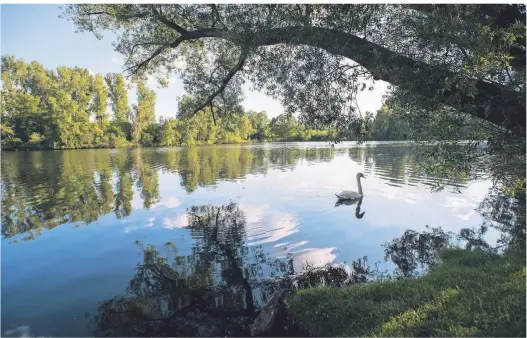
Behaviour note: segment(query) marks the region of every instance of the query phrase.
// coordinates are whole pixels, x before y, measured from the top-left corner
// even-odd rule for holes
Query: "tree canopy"
[[[29,63],[11,56],[2,56],[2,101],[1,113],[2,149],[28,148],[33,149],[51,148],[55,149],[86,148],[106,146],[115,147],[126,145],[129,126],[129,111],[126,86],[121,75],[106,74],[106,81],[102,74],[90,74],[89,70],[79,67],[59,67],[55,70],[47,69],[36,61]],[[114,114],[112,122],[111,110],[107,106],[110,102]],[[139,97],[139,105],[144,100]]]
[[[337,125],[341,128],[355,127],[361,116],[354,103],[357,92],[371,86],[372,81],[383,80],[393,84],[396,94],[393,101],[412,109],[441,110],[452,109],[490,122],[525,138],[525,6],[519,5],[263,5],[236,4],[230,5],[186,4],[182,5],[102,4],[66,5],[63,15],[75,23],[80,31],[92,31],[99,39],[104,31],[117,32],[116,51],[126,56],[125,69],[129,74],[139,77],[154,74],[168,76],[176,73],[183,78],[186,91],[196,98],[195,105],[188,107],[190,113],[195,113],[212,104],[220,110],[232,110],[242,99],[241,84],[248,79],[258,88],[281,100],[288,113],[300,113],[300,118],[312,124]]]

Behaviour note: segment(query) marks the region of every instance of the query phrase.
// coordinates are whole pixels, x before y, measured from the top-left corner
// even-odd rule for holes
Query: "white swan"
[[[360,178],[365,178],[365,176],[361,173],[357,173],[356,177],[357,179],[358,188],[358,192],[350,191],[343,191],[339,194],[335,194],[339,200],[349,200],[358,199],[362,197],[363,197],[363,193]]]

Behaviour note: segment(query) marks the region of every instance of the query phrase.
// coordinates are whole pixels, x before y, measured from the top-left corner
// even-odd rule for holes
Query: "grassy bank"
[[[525,299],[526,295],[525,278],[525,257],[510,254],[502,256],[479,251],[471,252],[460,250],[447,250],[440,253],[441,263],[422,277],[358,285],[342,288],[317,288],[304,290],[297,293],[292,302],[290,311],[294,321],[314,336],[521,336],[525,337]]]

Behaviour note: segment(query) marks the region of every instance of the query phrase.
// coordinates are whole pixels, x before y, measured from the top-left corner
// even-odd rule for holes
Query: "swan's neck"
[[[358,192],[362,197],[363,193],[363,192],[361,184],[360,177],[357,177],[358,191]]]

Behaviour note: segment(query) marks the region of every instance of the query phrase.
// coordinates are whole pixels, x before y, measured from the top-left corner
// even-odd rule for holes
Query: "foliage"
[[[397,265],[399,272],[406,276],[411,275],[419,266],[422,267],[433,265],[438,259],[437,255],[440,250],[447,247],[450,243],[451,238],[451,234],[445,233],[440,229],[432,229],[432,232],[427,232],[419,233],[412,230],[408,230],[399,238],[394,239],[391,243],[385,243],[385,260],[390,258],[393,263]]]
[[[293,300],[291,311],[294,320],[314,336],[525,336],[525,260],[518,256],[507,255],[503,256],[479,250],[473,251],[451,249],[441,251],[439,256],[441,262],[425,275],[417,278],[407,278],[390,281],[377,282],[341,288],[315,288],[299,291]]]
[[[105,80],[109,89],[111,99],[111,103],[114,114],[114,121],[118,124],[124,123],[128,121],[129,114],[130,114],[128,102],[128,97],[126,85],[124,78],[122,74],[109,73],[105,75]]]
[[[249,111],[247,114],[252,127],[250,138],[254,140],[259,140],[261,141],[267,139],[271,139],[270,121],[266,112],[264,111],[259,112]]]
[[[525,334],[525,303],[516,299],[525,297],[525,250],[512,241],[508,242],[503,254],[496,253],[503,245],[493,249],[482,237],[487,228],[483,226],[479,229],[462,229],[457,235],[435,228],[421,232],[407,230],[402,236],[384,244],[386,261],[391,260],[397,267],[393,276],[377,274],[377,280],[364,285],[352,285],[341,288],[319,287],[298,292],[293,300],[290,311],[291,319],[315,336],[514,336]],[[507,234],[509,229],[503,229]]]
[[[397,267],[396,273],[407,277],[420,274],[419,268],[428,268],[433,266],[439,262],[439,254],[441,250],[454,247],[459,248],[461,243],[464,243],[465,249],[470,250],[476,249],[494,252],[496,248],[493,248],[482,238],[488,229],[484,226],[480,227],[477,231],[473,229],[463,228],[457,236],[450,232],[445,232],[440,228],[432,228],[428,231],[430,227],[426,225],[427,231],[419,232],[411,230],[406,230],[402,236],[394,239],[389,243],[383,245],[385,252],[385,260],[390,259]]]
[[[139,80],[137,84],[137,105],[129,107],[126,83],[121,74],[91,75],[86,69],[61,67],[54,71],[45,69],[35,61],[29,64],[10,56],[2,57],[3,96],[1,131],[3,149],[57,149],[140,146],[163,146],[196,145],[222,143],[240,143],[253,140],[288,141],[330,140],[326,130],[313,130],[299,123],[293,116],[281,115],[270,121],[265,112],[245,112],[241,110],[220,112],[217,107],[207,107],[192,116],[184,114],[196,104],[196,99],[189,96],[182,97],[177,118],[155,120],[155,92],[147,87],[145,81]],[[289,127],[284,126],[282,121],[288,121]],[[108,107],[113,111],[111,119]]]
[[[154,136],[146,130],[155,123],[155,102],[156,96],[154,91],[147,88],[144,80],[139,80],[137,87],[137,100],[138,104],[132,107],[132,141],[135,145],[139,144],[139,141],[146,139],[145,143],[148,145],[155,143]]]
[[[497,229],[501,235],[500,242],[500,247],[506,250],[519,252],[520,255],[525,255],[526,243],[526,232],[525,228],[526,222],[526,202],[525,187],[515,190],[513,194],[507,193],[503,193],[503,188],[499,186],[494,186],[479,207],[478,211],[485,217],[486,225]]]
[[[362,117],[355,104],[356,94],[372,86],[372,81],[381,79],[395,86],[399,103],[419,108],[410,111],[428,110],[440,112],[450,109],[485,120],[525,138],[525,7],[521,5],[242,5],[118,5],[91,4],[66,6],[63,15],[74,22],[81,31],[89,31],[100,37],[104,31],[122,31],[116,42],[116,51],[126,56],[126,70],[137,77],[154,73],[163,78],[177,72],[184,78],[185,90],[197,99],[187,113],[196,113],[206,107],[214,106],[223,111],[235,110],[242,100],[241,86],[248,78],[256,87],[281,100],[288,113],[299,113],[302,121],[310,124],[347,130],[353,129]]]
[[[128,145],[127,127],[128,117],[120,120],[110,121],[108,110],[108,98],[111,98],[112,105],[118,112],[127,109],[127,94],[122,77],[117,76],[117,88],[112,84],[109,89],[101,74],[91,75],[87,69],[60,67],[55,70],[48,70],[35,61],[28,64],[11,56],[3,56],[2,61],[2,121],[2,149],[58,149],[108,147],[120,147]],[[139,105],[144,104],[141,97]]]
[[[92,90],[94,91],[92,102],[93,107],[92,110],[99,128],[103,131],[107,128],[109,121],[108,114],[107,114],[109,90],[108,89],[101,74],[96,74],[93,81],[93,86]]]

